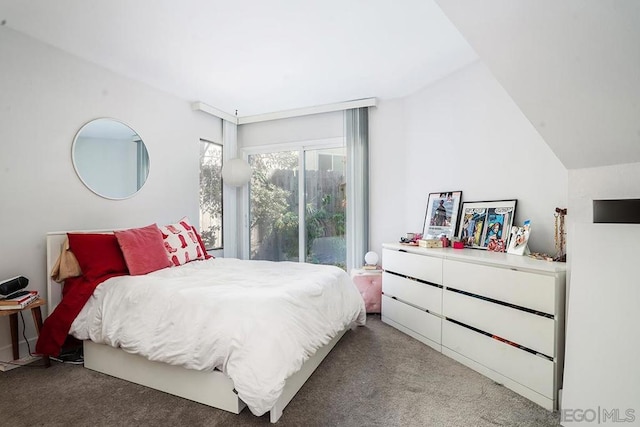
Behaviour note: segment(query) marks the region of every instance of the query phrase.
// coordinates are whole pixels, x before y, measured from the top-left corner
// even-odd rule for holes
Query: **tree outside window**
[[[200,140],[200,230],[203,242],[207,249],[220,249],[223,247],[222,232],[222,219],[223,215],[222,204],[222,180],[221,176],[222,166],[222,145],[204,140]]]
[[[253,170],[250,188],[250,258],[277,261],[301,261],[346,267],[345,210],[346,205],[344,172],[346,155],[344,147],[335,149],[315,149],[299,151],[286,151],[249,155],[249,161]],[[303,176],[304,205],[300,207],[300,172]],[[300,219],[303,215],[305,235],[300,238]],[[304,171],[299,170],[300,156],[304,156]],[[301,239],[304,245],[301,252],[300,245]]]

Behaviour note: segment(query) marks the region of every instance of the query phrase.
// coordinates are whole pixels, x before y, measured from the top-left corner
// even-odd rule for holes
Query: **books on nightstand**
[[[4,299],[0,299],[0,310],[16,310],[23,309],[38,298],[39,296],[37,291],[23,291],[26,293],[20,292],[16,296]]]

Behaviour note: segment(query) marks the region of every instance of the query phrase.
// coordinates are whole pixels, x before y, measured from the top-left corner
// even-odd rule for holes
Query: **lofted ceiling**
[[[276,0],[246,0],[232,1],[210,0],[55,0],[1,0],[0,19],[8,27],[118,73],[190,101],[200,101],[232,114],[237,110],[239,117],[373,97],[384,99],[405,96],[476,60],[478,56],[432,0],[326,0],[318,1]]]
[[[0,0],[0,24],[121,74],[189,101],[200,101],[226,112],[246,116],[373,97],[387,99],[406,96],[481,58],[561,161],[568,169],[640,162],[640,0],[348,0],[299,1],[293,0],[185,0],[178,2],[170,0]]]
[[[436,0],[442,9],[468,41],[564,165],[569,169],[640,162],[640,0]],[[532,174],[545,172],[531,168]]]

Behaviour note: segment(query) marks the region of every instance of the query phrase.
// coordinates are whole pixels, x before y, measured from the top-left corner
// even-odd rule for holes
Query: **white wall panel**
[[[629,425],[638,425],[640,414],[640,366],[637,361],[640,348],[638,336],[640,289],[635,255],[640,239],[640,225],[614,224],[592,224],[582,223],[575,226],[572,265],[572,283],[568,308],[564,386],[562,408],[568,414],[574,414],[576,410],[602,415],[602,410],[610,412],[617,409],[622,419],[626,419],[628,410],[633,411],[635,423]],[[566,426],[591,425],[587,422],[568,422],[561,423]],[[615,420],[604,418],[602,425],[615,425]]]

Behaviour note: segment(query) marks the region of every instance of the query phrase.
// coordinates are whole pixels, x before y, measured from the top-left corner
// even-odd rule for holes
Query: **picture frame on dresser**
[[[466,247],[501,252],[505,252],[509,242],[510,233],[513,223],[515,215],[517,200],[515,199],[505,200],[466,202],[462,204],[460,224],[458,231],[458,236]]]
[[[462,196],[462,191],[450,191],[446,192],[429,193],[428,197],[423,228],[423,239],[434,239],[442,237],[452,238],[455,234],[459,216],[459,212]]]

